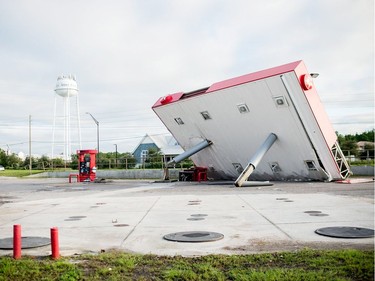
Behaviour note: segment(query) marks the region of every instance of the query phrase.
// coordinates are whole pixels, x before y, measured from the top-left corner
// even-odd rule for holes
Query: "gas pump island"
[[[78,181],[81,182],[87,182],[94,181],[96,178],[96,169],[97,171],[96,162],[96,158],[97,150],[77,150],[78,162],[78,168],[79,172]]]

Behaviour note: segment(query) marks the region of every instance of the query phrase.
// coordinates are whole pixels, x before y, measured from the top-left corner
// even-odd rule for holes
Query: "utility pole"
[[[118,156],[117,148],[117,144],[114,144],[115,148],[115,168],[117,168],[117,154]]]
[[[31,149],[31,115],[29,115],[29,166],[30,176],[32,173],[32,164]]]

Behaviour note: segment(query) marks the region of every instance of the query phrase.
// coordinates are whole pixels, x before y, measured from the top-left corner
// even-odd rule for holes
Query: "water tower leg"
[[[68,161],[70,160],[71,150],[71,110],[70,106],[71,106],[70,96],[68,94],[67,113],[67,148],[66,161]]]
[[[264,142],[258,149],[251,159],[246,167],[240,175],[235,182],[235,186],[239,187],[243,186],[244,182],[248,179],[251,174],[256,168],[256,167],[260,162],[266,153],[271,147],[273,145],[277,138],[276,134],[272,133],[271,133]]]
[[[52,140],[52,144],[51,159],[55,158],[54,157],[54,153],[55,139],[56,122],[56,112],[57,98],[57,94],[55,94],[54,103],[54,112],[53,127]]]
[[[68,120],[67,116],[68,112],[67,106],[68,108],[68,102],[67,97],[64,97],[64,118],[63,116],[64,122],[64,156],[63,154],[65,164],[65,168],[66,168],[67,154],[67,147],[68,129]]]
[[[79,97],[77,93],[76,100],[76,110],[77,116],[78,132],[79,142],[78,146],[79,144],[79,149],[82,150],[81,137],[81,129],[80,120],[79,103]]]

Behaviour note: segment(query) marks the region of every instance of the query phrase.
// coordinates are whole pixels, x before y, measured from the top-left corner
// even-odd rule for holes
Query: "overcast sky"
[[[266,1],[250,0],[155,0],[151,1],[111,0],[106,1],[84,0],[45,1],[31,0],[0,1],[0,148],[17,153],[21,151],[28,153],[29,128],[29,114],[32,121],[32,153],[50,155],[52,148],[52,133],[54,110],[54,90],[58,76],[64,74],[75,74],[78,84],[83,148],[96,148],[96,124],[86,112],[90,112],[100,123],[100,150],[104,152],[114,151],[116,143],[120,152],[132,151],[145,134],[163,134],[168,132],[151,109],[159,97],[179,91],[190,91],[209,86],[215,82],[302,59],[310,71],[321,74],[315,81],[318,92],[336,131],[342,134],[362,132],[374,128],[374,0],[270,0]],[[62,97],[56,103],[62,109]]]

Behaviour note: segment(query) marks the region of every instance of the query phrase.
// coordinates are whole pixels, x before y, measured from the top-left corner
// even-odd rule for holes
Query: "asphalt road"
[[[59,227],[60,253],[64,255],[104,251],[115,249],[131,252],[191,256],[220,253],[224,254],[265,252],[286,250],[293,251],[304,247],[319,248],[349,248],[372,249],[374,245],[374,238],[347,239],[329,237],[316,234],[314,230],[325,227],[346,226],[374,229],[374,183],[371,178],[352,180],[352,184],[313,182],[276,182],[271,186],[236,188],[230,182],[170,182],[158,183],[151,181],[129,180],[116,180],[97,183],[68,183],[67,179],[38,179],[32,178],[20,179],[0,177],[0,240],[12,237],[12,225],[21,224],[23,237],[49,237],[50,227]],[[164,235],[188,231],[213,232],[222,234],[224,238],[217,241],[196,243],[172,242],[163,239]],[[50,246],[22,250],[25,255],[50,255]],[[10,255],[13,251],[0,249],[0,255]]]

